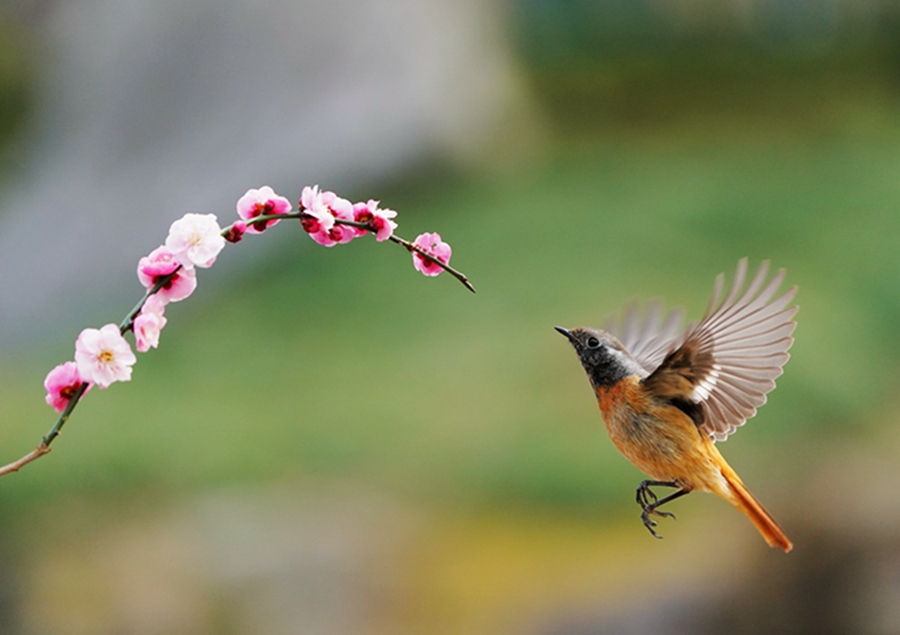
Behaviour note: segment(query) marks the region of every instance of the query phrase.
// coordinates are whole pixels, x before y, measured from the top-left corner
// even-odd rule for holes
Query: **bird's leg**
[[[654,537],[661,538],[653,528],[658,524],[650,518],[651,513],[663,517],[668,517],[675,518],[674,514],[669,512],[659,511],[658,507],[690,492],[690,490],[684,489],[680,489],[672,494],[660,500],[650,488],[652,486],[680,487],[679,483],[672,481],[668,482],[664,481],[657,481],[645,480],[638,487],[636,493],[636,500],[643,510],[641,516],[643,523]]]
[[[644,508],[654,503],[658,500],[656,494],[649,488],[652,486],[663,486],[675,488],[681,487],[674,481],[666,481],[644,480],[640,484],[636,490],[636,502]]]

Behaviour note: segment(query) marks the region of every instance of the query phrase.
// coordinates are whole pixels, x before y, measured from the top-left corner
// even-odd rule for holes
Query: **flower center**
[[[60,396],[65,399],[71,399],[80,387],[81,383],[79,382],[65,387],[60,390]]]
[[[315,233],[319,231],[321,227],[318,219],[310,215],[304,214],[301,217],[301,224],[304,230],[308,233]]]
[[[114,355],[112,351],[108,350],[103,350],[98,354],[97,359],[99,363],[108,364],[114,360]]]

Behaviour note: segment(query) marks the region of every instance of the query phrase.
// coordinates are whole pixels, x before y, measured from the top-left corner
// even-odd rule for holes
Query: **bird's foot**
[[[636,501],[643,509],[653,505],[658,502],[658,496],[649,488],[652,486],[662,486],[676,488],[680,487],[679,484],[673,481],[663,481],[645,480],[641,482],[636,490]]]
[[[667,502],[686,494],[688,490],[680,489],[676,492],[660,500],[657,496],[650,488],[652,486],[680,487],[679,483],[673,482],[644,480],[638,487],[636,493],[636,501],[642,508],[641,518],[645,526],[655,538],[661,539],[662,537],[653,529],[659,524],[650,517],[652,515],[677,519],[673,513],[659,510],[658,507]]]
[[[636,502],[645,509],[658,500],[657,496],[650,488],[651,481],[645,481],[647,480],[641,482],[636,491]]]
[[[658,539],[662,539],[662,536],[657,533],[654,528],[658,523],[651,519],[650,516],[651,511],[649,508],[645,508],[641,515],[642,520],[645,526],[648,530],[654,537]]]
[[[651,513],[660,517],[667,517],[676,520],[676,516],[672,513],[656,509],[654,505],[646,505],[641,514],[641,518],[645,526],[655,538],[662,539],[662,537],[654,529],[658,524],[657,522],[650,518]]]

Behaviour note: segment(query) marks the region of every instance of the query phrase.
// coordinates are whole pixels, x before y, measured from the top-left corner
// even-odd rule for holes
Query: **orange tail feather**
[[[769,546],[778,547],[789,553],[793,545],[784,532],[777,523],[756,498],[749,492],[735,472],[726,464],[721,467],[721,473],[727,482],[733,495],[730,501],[738,509],[749,517]]]

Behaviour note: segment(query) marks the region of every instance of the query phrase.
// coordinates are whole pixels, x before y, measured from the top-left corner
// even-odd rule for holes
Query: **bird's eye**
[[[587,342],[588,347],[591,348],[595,348],[599,347],[600,343],[598,339],[595,337],[590,337]]]

